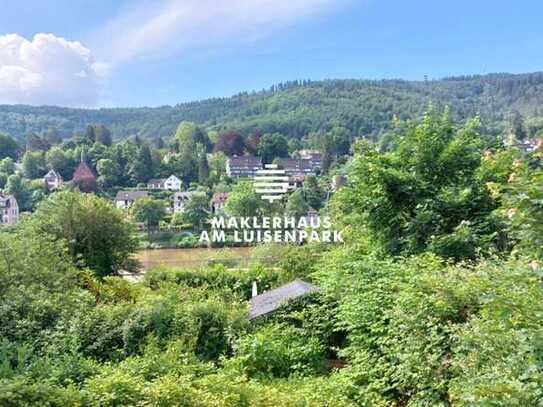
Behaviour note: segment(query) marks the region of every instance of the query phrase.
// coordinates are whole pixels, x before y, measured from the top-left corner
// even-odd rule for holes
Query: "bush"
[[[257,266],[252,267],[248,270],[227,270],[224,265],[217,265],[209,270],[188,270],[176,268],[167,268],[159,267],[147,272],[144,276],[144,283],[151,288],[158,288],[161,283],[166,282],[170,282],[184,285],[188,287],[207,287],[210,289],[228,289],[240,295],[246,299],[251,298],[252,292],[252,285],[255,280],[258,283],[259,291],[267,290],[288,281],[288,275],[280,271],[268,269]]]
[[[4,407],[37,406],[35,407],[49,406],[54,407],[77,406],[84,404],[84,398],[74,386],[61,387],[50,383],[46,381],[34,382],[30,382],[21,377],[10,381],[0,380],[0,405]]]
[[[288,377],[292,375],[312,375],[322,373],[326,370],[326,361],[324,355],[324,346],[314,337],[303,336],[300,331],[288,326],[265,326],[255,333],[240,339],[235,347],[235,356],[231,361],[231,365],[252,377],[263,378],[271,378]]]

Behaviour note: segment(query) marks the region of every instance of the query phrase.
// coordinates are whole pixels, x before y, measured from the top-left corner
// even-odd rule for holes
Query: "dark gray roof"
[[[147,192],[145,191],[119,191],[116,196],[115,200],[118,201],[125,201],[123,200],[132,201],[147,196]]]
[[[318,290],[318,287],[310,283],[297,279],[296,280],[272,290],[263,293],[254,297],[250,301],[250,317],[251,319],[274,312],[276,310],[282,305],[289,301],[289,300],[301,297],[311,292]]]
[[[231,167],[236,166],[244,167],[248,166],[252,166],[261,167],[262,163],[260,158],[255,156],[248,155],[246,156],[232,157],[227,160],[229,160],[229,164]]]

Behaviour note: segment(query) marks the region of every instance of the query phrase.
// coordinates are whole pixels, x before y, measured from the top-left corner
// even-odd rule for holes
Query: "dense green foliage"
[[[351,166],[352,185],[341,190],[337,200],[340,221],[347,224],[354,218],[359,226],[359,230],[369,232],[374,240],[379,243],[383,251],[389,254],[416,254],[428,250],[445,257],[462,258],[474,258],[482,253],[504,251],[503,224],[490,215],[501,205],[498,197],[493,197],[486,184],[494,180],[505,182],[507,174],[491,174],[486,171],[482,153],[486,146],[478,131],[479,125],[477,119],[458,127],[453,124],[446,113],[442,115],[430,110],[419,124],[398,130],[394,140],[395,146],[390,152],[379,152],[369,143],[358,143],[357,156]]]
[[[338,123],[347,128],[351,135],[375,135],[387,128],[392,118],[410,119],[419,117],[430,100],[439,105],[449,105],[455,119],[463,119],[480,114],[484,123],[490,127],[504,127],[513,111],[535,120],[525,130],[538,133],[542,128],[541,115],[543,73],[517,75],[501,74],[447,78],[442,80],[424,81],[385,80],[381,81],[355,80],[333,80],[316,82],[296,81],[274,86],[268,90],[249,94],[243,93],[230,98],[220,98],[182,104],[171,107],[102,109],[96,110],[54,107],[0,106],[0,130],[20,140],[29,133],[38,133],[53,139],[60,135],[66,138],[77,132],[85,132],[88,124],[102,123],[112,130],[114,138],[124,138],[134,134],[145,138],[169,137],[181,121],[191,121],[217,130],[239,128],[249,132],[258,128],[264,133],[278,132],[288,136],[300,139],[310,133],[325,132]]]
[[[158,268],[146,273],[141,282],[130,282],[109,273],[125,263],[133,249],[133,231],[122,214],[101,198],[76,192],[56,192],[16,228],[0,230],[0,405],[5,406],[384,406],[534,406],[543,404],[543,299],[541,255],[542,147],[528,153],[486,138],[476,119],[457,124],[446,115],[430,110],[419,123],[395,124],[385,151],[363,141],[356,145],[354,158],[340,169],[348,174],[348,181],[321,210],[335,217],[334,228],[344,228],[345,245],[310,244],[302,246],[271,245],[254,248],[248,268],[238,268],[227,260],[211,262],[200,269]],[[253,281],[262,290],[272,289],[299,277],[318,286],[319,290],[284,305],[271,315],[251,320],[248,313]],[[278,208],[263,207],[246,183],[237,183],[227,204],[241,215],[249,208],[261,214]],[[289,212],[327,194],[315,180],[296,192],[288,206]],[[206,149],[204,140],[195,127],[185,124],[178,129],[179,136]],[[339,141],[346,135],[339,127],[332,132]],[[191,212],[198,214],[202,208],[195,199]],[[0,167],[10,172],[11,162],[2,160]]]
[[[124,267],[129,267],[129,256],[136,250],[136,243],[131,234],[133,229],[132,225],[125,219],[124,215],[109,202],[94,195],[77,192],[59,192],[40,203],[36,212],[24,220],[22,227],[39,236],[44,234],[58,241],[65,243],[69,254],[76,265],[80,267],[89,267],[99,276],[106,276],[114,273]]]

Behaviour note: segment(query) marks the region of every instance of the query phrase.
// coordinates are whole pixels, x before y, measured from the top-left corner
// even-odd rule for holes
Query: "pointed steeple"
[[[81,161],[79,165],[76,169],[73,176],[72,181],[74,185],[78,186],[81,191],[86,192],[91,192],[96,190],[96,176],[93,171],[86,162],[86,158],[85,149],[81,149]]]

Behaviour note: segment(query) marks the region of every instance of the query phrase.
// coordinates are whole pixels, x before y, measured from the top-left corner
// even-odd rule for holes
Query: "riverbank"
[[[141,264],[143,271],[147,271],[159,266],[189,268],[199,268],[203,266],[210,266],[220,263],[228,267],[247,267],[251,261],[251,253],[254,248],[248,247],[233,247],[231,248],[152,248],[139,250],[135,257]]]

